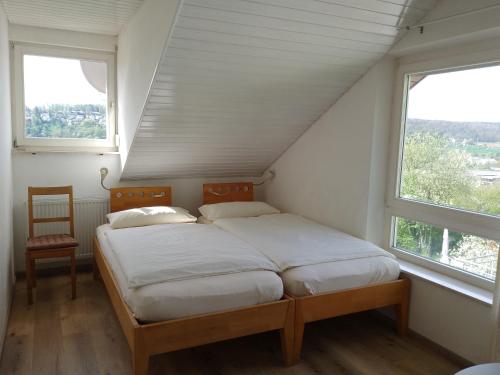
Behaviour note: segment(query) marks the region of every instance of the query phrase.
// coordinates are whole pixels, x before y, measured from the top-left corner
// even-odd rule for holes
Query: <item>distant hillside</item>
[[[437,133],[449,138],[453,138],[458,141],[481,142],[500,142],[500,123],[476,122],[456,122],[436,120],[408,119],[406,126],[406,133],[409,134],[420,132]]]

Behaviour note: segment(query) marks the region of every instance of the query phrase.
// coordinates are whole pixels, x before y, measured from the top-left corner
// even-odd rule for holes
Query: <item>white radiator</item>
[[[109,211],[109,204],[108,200],[102,199],[86,199],[83,198],[74,200],[74,219],[75,235],[76,239],[79,243],[76,253],[77,258],[88,258],[92,257],[93,244],[92,241],[96,233],[96,228],[106,222],[105,216]],[[68,205],[67,200],[57,200],[41,200],[33,202],[34,218],[45,217],[59,217],[68,216]],[[40,223],[34,225],[35,231],[35,235],[41,235],[59,233],[69,233],[68,223]]]

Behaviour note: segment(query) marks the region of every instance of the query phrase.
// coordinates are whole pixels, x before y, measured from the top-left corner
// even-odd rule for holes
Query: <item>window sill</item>
[[[102,155],[115,154],[119,154],[116,148],[108,148],[86,147],[41,147],[23,146],[19,146],[12,149],[14,153],[29,153],[33,154],[44,153],[68,153],[97,154]]]
[[[398,260],[402,273],[411,276],[416,277],[442,287],[476,300],[490,306],[493,304],[493,292],[478,287],[426,268],[398,258]]]

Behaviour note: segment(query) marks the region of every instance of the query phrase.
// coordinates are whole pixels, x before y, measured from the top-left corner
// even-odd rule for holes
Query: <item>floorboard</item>
[[[307,325],[303,350],[303,359],[298,365],[288,368],[282,367],[279,334],[272,332],[152,357],[150,374],[213,374],[228,375],[273,374],[307,375],[311,374],[388,375],[444,375],[453,374],[461,368],[460,364],[419,339],[412,337],[402,338],[396,335],[393,328],[371,314],[358,314],[350,316],[332,319]],[[42,375],[69,374],[86,375],[105,374],[130,375],[130,353],[103,286],[100,282],[94,281],[90,273],[80,273],[78,277],[77,300],[71,300],[69,278],[64,276],[55,276],[40,278],[35,294],[35,304],[27,306],[24,280],[17,283],[3,354],[0,363],[0,375],[31,374]]]

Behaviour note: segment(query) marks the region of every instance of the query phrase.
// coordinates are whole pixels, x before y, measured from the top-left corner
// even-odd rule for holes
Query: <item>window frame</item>
[[[427,202],[423,202],[399,197],[406,120],[408,84],[408,75],[413,74],[448,72],[477,67],[500,65],[500,50],[494,50],[457,54],[450,56],[442,55],[412,56],[399,59],[395,74],[389,162],[388,181],[386,193],[386,247],[399,258],[487,290],[493,291],[496,282],[460,269],[394,247],[394,223],[396,217],[414,220],[453,231],[466,233],[493,240],[500,241],[500,218],[487,214],[468,211],[457,208],[441,206]],[[497,280],[500,279],[499,265],[500,257],[497,263]]]
[[[13,148],[29,151],[77,151],[115,152],[117,148],[116,101],[116,53],[110,52],[58,46],[13,42],[12,67],[13,113],[13,128],[15,143]],[[25,110],[24,79],[24,55],[30,55],[96,61],[106,63],[107,69],[107,138],[103,140],[93,139],[43,138],[26,138],[25,133]]]

